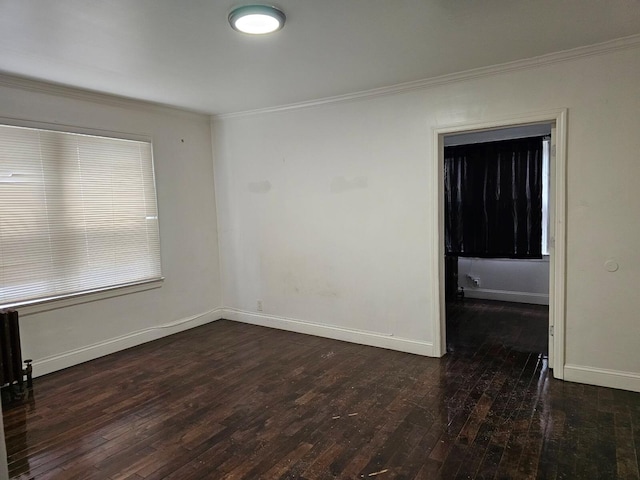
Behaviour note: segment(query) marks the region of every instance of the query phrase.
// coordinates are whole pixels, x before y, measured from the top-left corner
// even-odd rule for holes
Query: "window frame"
[[[75,292],[36,299],[5,303],[0,305],[0,309],[20,309],[21,315],[28,315],[110,298],[146,291],[162,287],[165,279],[163,274],[158,278],[98,288],[80,292]],[[149,134],[134,133],[84,127],[57,122],[53,123],[42,121],[35,121],[26,119],[0,116],[0,124],[13,127],[20,127],[53,131],[65,133],[94,136],[140,142],[150,143],[153,179],[156,190],[156,206],[158,213],[158,229],[160,229],[160,207],[158,201],[158,191],[156,177],[153,136]],[[160,236],[160,255],[162,258],[161,240]]]

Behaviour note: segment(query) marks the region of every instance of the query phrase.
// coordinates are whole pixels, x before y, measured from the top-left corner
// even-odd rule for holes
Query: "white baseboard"
[[[166,324],[148,328],[134,332],[118,337],[56,355],[33,361],[33,377],[44,375],[113,353],[176,333],[196,327],[222,318],[223,309],[219,308]]]
[[[310,322],[294,319],[245,311],[231,308],[219,308],[173,322],[149,328],[53,356],[33,361],[34,377],[44,375],[113,353],[224,318],[245,323],[334,339],[348,342],[394,350],[426,356],[433,356],[433,343],[395,337],[389,334],[366,331]],[[565,381],[569,381],[606,387],[640,392],[640,373],[628,372],[567,364],[563,367]]]
[[[232,308],[224,308],[223,318],[250,324],[279,329],[365,345],[383,348],[426,356],[433,356],[433,344],[429,342],[419,341],[403,338],[399,338],[389,334],[380,333],[310,322],[301,320],[245,311]]]
[[[513,291],[496,290],[477,288],[465,288],[464,292],[466,298],[496,300],[501,301],[523,303],[545,305],[549,305],[549,295],[545,294]]]
[[[564,380],[569,381],[618,389],[640,392],[640,374],[638,373],[620,371],[590,367],[568,364],[564,366]]]

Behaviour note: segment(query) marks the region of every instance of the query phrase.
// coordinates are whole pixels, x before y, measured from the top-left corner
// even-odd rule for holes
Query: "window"
[[[444,147],[445,249],[447,255],[473,257],[502,258],[542,258],[542,232],[543,188],[542,184],[543,136],[523,138]]]
[[[103,290],[161,279],[158,219],[151,143],[81,134],[12,126],[0,125],[0,307],[15,306]]]
[[[542,174],[542,255],[549,255],[549,213],[548,209],[549,205],[549,185],[550,179],[549,175],[550,161],[550,137],[545,137],[543,140]]]

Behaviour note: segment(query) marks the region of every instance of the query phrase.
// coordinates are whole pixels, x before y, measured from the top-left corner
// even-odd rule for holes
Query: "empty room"
[[[0,2],[0,365],[4,436],[0,442],[0,479],[465,479],[640,479],[640,296],[633,291],[640,278],[640,188],[640,4],[630,0],[591,1],[283,0],[274,5],[227,1],[116,0],[107,2],[7,0]],[[490,203],[469,200],[463,224],[448,208],[473,189],[451,175],[450,152],[491,142],[533,145],[523,154],[511,149],[492,178],[476,176],[473,185]],[[513,241],[513,250],[478,250],[461,241],[452,247],[451,228],[454,223],[478,243],[494,224]],[[457,163],[459,180],[481,162],[494,171],[494,159],[469,157]],[[510,220],[490,218],[500,208]]]

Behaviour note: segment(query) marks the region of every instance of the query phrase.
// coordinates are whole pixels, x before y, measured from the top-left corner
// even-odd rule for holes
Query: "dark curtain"
[[[444,168],[445,186],[445,238],[447,255],[502,258],[541,258],[542,214],[542,159],[543,137],[537,137],[476,144],[445,147],[445,164]]]

